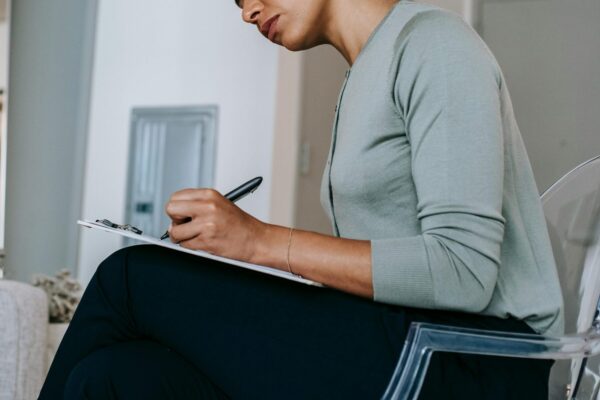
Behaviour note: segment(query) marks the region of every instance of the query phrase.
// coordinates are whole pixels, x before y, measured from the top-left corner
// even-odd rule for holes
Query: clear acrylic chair
[[[541,195],[541,199],[560,279],[565,308],[565,336],[555,337],[461,328],[450,326],[426,323],[412,323],[397,365],[382,400],[416,399],[423,383],[432,352],[436,351],[540,359],[557,359],[550,373],[549,394],[551,399],[600,399],[600,357],[596,357],[600,352],[600,155],[581,164],[566,174]]]

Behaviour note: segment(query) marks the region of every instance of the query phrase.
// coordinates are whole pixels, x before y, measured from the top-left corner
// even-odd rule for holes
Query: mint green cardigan
[[[495,58],[482,39],[459,15],[428,4],[402,1],[393,7],[373,32],[346,75],[337,103],[330,150],[321,185],[321,203],[330,219],[334,234],[340,237],[371,240],[372,278],[375,301],[396,305],[477,313],[505,318],[511,316],[522,319],[538,333],[561,335],[564,330],[563,301],[549,238],[535,180],[514,114],[506,82]]]

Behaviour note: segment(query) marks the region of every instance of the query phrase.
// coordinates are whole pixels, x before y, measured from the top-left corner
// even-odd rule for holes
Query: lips
[[[271,32],[271,27],[276,20],[278,19],[279,15],[275,15],[266,21],[260,28],[260,30],[263,35],[271,40],[271,35],[272,37],[273,32]]]

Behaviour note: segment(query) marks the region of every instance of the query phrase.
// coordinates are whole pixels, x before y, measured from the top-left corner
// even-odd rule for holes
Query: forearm
[[[308,279],[323,283],[324,285],[367,298],[372,299],[373,295],[371,267],[371,244],[369,240],[344,239],[308,231],[294,229],[289,254],[289,262],[293,272]],[[288,272],[287,260],[289,228],[271,224],[266,224],[257,241],[256,251],[251,262],[279,269]]]

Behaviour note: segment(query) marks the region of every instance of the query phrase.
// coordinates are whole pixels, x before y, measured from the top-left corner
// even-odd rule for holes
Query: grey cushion
[[[31,285],[20,282],[0,279],[0,400],[29,399],[36,399],[43,383],[46,369],[46,352],[48,317],[48,300],[44,291]]]

